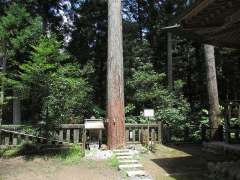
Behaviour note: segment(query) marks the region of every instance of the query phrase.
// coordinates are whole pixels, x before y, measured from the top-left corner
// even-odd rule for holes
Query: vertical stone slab
[[[10,145],[10,139],[9,134],[7,134],[4,139],[4,144],[6,145]]]
[[[73,135],[74,139],[74,143],[79,143],[79,129],[74,129],[73,134],[74,132],[74,137]]]
[[[70,142],[70,131],[71,133],[70,129],[67,129],[66,136],[66,141],[69,142]]]
[[[136,139],[135,141],[136,135],[135,134],[135,130],[134,128],[132,132],[133,134],[133,143],[135,143]]]
[[[12,142],[14,146],[16,146],[18,141],[17,136],[15,135],[13,135],[13,139]]]
[[[126,134],[125,139],[126,137],[126,143],[129,142],[129,129],[126,129],[126,133],[124,134]]]
[[[63,130],[61,128],[59,131],[59,141],[63,142]]]
[[[138,141],[141,142],[141,129],[139,127],[138,132]]]

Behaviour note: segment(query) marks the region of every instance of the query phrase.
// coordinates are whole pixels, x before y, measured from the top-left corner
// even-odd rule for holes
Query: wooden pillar
[[[172,54],[172,35],[173,34],[169,33],[167,35],[167,45],[168,53],[167,51],[168,57],[168,86],[169,90],[172,90],[173,88],[173,69]]]
[[[124,92],[123,59],[122,33],[122,28],[121,5],[121,0],[109,0],[108,3],[108,51],[107,74],[107,108],[108,130],[108,145],[110,149],[121,148],[125,146],[125,125],[124,102]]]
[[[158,123],[158,140],[159,144],[162,144],[163,142],[163,135],[162,137],[163,129],[162,123],[160,120]]]
[[[101,148],[102,142],[102,130],[99,130],[99,148]]]
[[[214,50],[214,46],[205,44],[204,47],[205,58],[206,62],[207,74],[207,83],[208,89],[209,105],[209,109],[210,127],[212,128],[211,135],[212,140],[217,140],[219,139],[218,134],[218,128],[220,124],[220,111],[219,107],[218,90],[216,73],[215,60]]]

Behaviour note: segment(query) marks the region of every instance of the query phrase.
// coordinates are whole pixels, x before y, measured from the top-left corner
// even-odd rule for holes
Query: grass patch
[[[25,143],[21,145],[16,147],[9,147],[2,149],[0,149],[0,157],[6,158],[10,158],[22,155],[23,156],[27,159],[31,159],[35,156],[41,156],[45,157],[62,161],[65,163],[71,164],[73,163],[77,163],[81,160],[84,155],[82,149],[80,145],[73,145],[69,147],[53,147],[51,150],[51,147],[45,147],[43,146],[30,143]]]
[[[119,162],[116,156],[114,155],[112,156],[109,158],[108,157],[108,161],[107,159],[109,165],[112,167],[117,168],[119,164]]]
[[[65,163],[70,164],[79,163],[82,158],[84,155],[81,147],[79,146],[81,145],[73,145],[73,146],[66,150],[62,151],[54,156],[55,159],[62,161]]]
[[[16,147],[12,148],[14,147],[9,147],[1,149],[0,150],[0,157],[6,158],[10,158],[15,157],[19,155],[19,151],[20,151],[22,147],[20,146]]]

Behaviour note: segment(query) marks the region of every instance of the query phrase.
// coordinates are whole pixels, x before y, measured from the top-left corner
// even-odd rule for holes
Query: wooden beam
[[[195,16],[210,5],[216,1],[217,0],[203,0],[201,3],[194,8],[187,14],[182,18],[182,20],[186,20]]]

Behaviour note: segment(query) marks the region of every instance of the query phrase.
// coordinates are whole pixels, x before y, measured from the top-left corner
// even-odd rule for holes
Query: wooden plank
[[[84,124],[62,124],[59,126],[63,129],[79,129],[84,128]]]
[[[74,137],[73,135],[74,139],[74,143],[79,143],[79,129],[74,129]]]
[[[125,124],[126,128],[139,128],[144,127],[142,128],[153,127],[158,127],[158,124],[148,124],[150,125],[146,124],[126,124],[126,126]]]
[[[69,142],[70,142],[70,131],[71,133],[70,129],[67,129],[66,134],[66,141]]]

